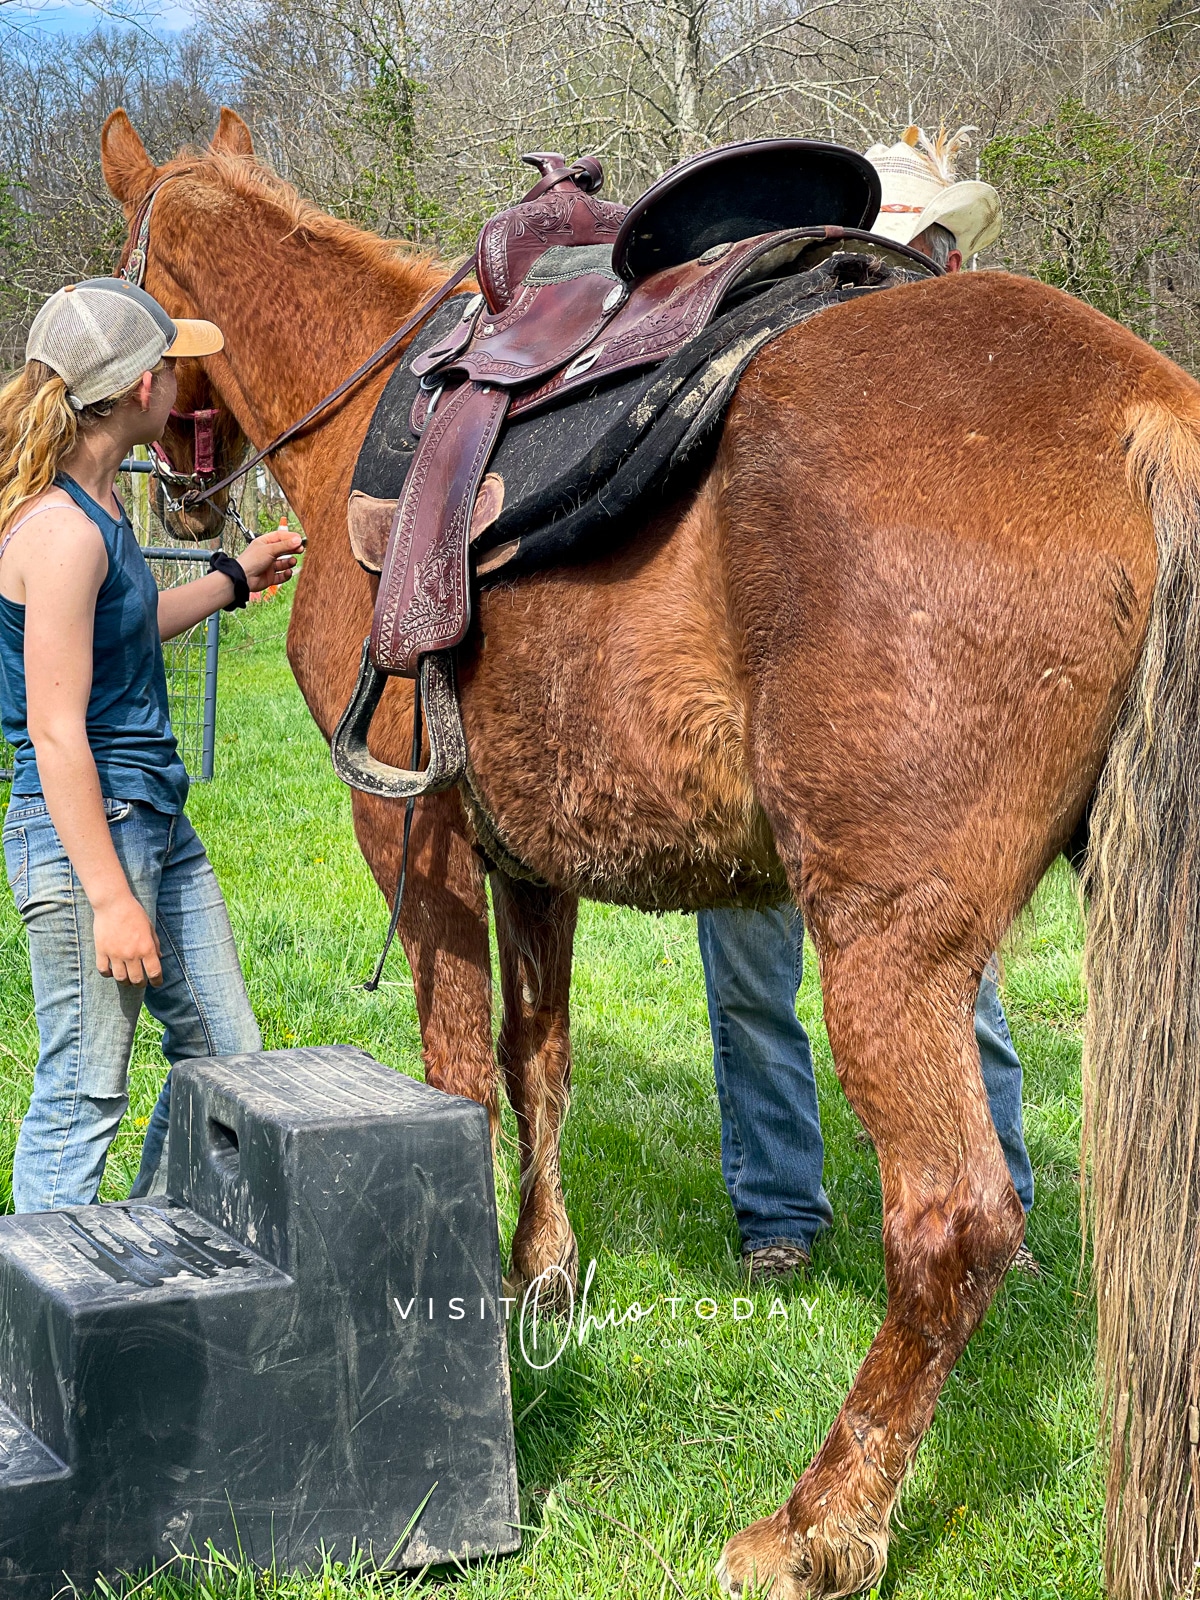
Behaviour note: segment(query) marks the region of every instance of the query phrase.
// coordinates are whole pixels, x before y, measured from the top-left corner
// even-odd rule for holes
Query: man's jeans
[[[158,988],[129,985],[101,975],[96,968],[92,909],[62,847],[43,799],[17,796],[10,805],[2,832],[7,874],[28,935],[40,1048],[31,1103],[20,1129],[14,1161],[13,1198],[18,1213],[89,1204],[97,1198],[109,1147],[127,1106],[127,1079],[135,1026],[143,1004],[164,1026],[162,1048],[168,1060],[261,1049],[261,1035],[248,1001],[224,901],[202,844],[185,815],[169,816],[140,803],[106,799],[104,803],[116,851],[133,892],[154,923],[161,948],[163,984]],[[169,1072],[148,1127],[134,1196],[165,1188],[165,1144],[169,1118]]]
[[[698,915],[699,942],[705,973],[716,1082],[721,1113],[722,1169],[745,1251],[776,1243],[798,1244],[808,1252],[817,1233],[832,1222],[832,1211],[822,1185],[823,1145],[809,1036],[796,1016],[796,998],[801,981],[804,931],[800,911],[784,906],[760,912],[735,910],[702,911]],[[983,1075],[994,1122],[1016,1191],[1027,1213],[1033,1202],[1033,1175],[1023,1138],[1021,1098],[1022,1076],[990,967],[981,984],[974,1017]]]

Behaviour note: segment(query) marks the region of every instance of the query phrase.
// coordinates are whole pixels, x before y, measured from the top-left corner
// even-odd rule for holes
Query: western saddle
[[[871,163],[844,147],[799,138],[739,143],[704,153],[672,169],[628,208],[598,199],[602,168],[593,156],[569,163],[556,152],[526,155],[540,177],[521,201],[491,218],[482,229],[474,259],[479,292],[466,298],[456,321],[409,361],[404,380],[420,382],[410,421],[417,440],[397,501],[385,501],[390,521],[373,622],[354,696],[333,739],[334,768],[353,787],[394,798],[409,798],[453,785],[465,772],[466,756],[454,687],[452,653],[471,625],[471,552],[504,508],[505,482],[487,471],[505,427],[604,391],[634,373],[651,372],[691,349],[719,318],[744,328],[731,313],[835,253],[881,258],[903,271],[880,272],[864,289],[938,272],[925,256],[865,232],[879,209],[880,183]],[[431,754],[422,772],[392,768],[368,754],[367,729],[390,673],[417,679],[417,719],[423,701]],[[820,303],[791,315],[792,324],[849,292],[839,277]],[[719,420],[737,377],[708,411]],[[788,323],[775,321],[750,352]]]

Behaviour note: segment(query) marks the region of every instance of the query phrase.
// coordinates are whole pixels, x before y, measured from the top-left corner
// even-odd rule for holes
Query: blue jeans
[[[804,928],[800,912],[792,906],[761,911],[711,910],[698,913],[698,935],[705,975],[717,1091],[720,1105],[722,1169],[745,1251],[776,1243],[798,1244],[808,1252],[816,1234],[832,1222],[832,1211],[822,1185],[823,1145],[809,1036],[795,1014],[802,973]],[[980,986],[975,1018],[983,1076],[994,1122],[1016,1191],[1027,1213],[1033,1202],[1033,1175],[1023,1138],[1021,1099],[1022,1075],[990,967]]]
[[[163,984],[158,988],[129,985],[101,975],[96,968],[92,911],[41,798],[17,796],[11,802],[2,831],[7,876],[27,931],[40,1047],[31,1102],[21,1126],[14,1159],[13,1198],[18,1213],[89,1204],[97,1198],[109,1147],[128,1104],[127,1079],[135,1026],[143,1004],[164,1026],[162,1048],[168,1060],[261,1049],[261,1038],[246,992],[224,901],[204,848],[186,816],[170,816],[141,803],[106,798],[104,804],[116,850],[132,891],[154,923],[161,948]],[[134,1195],[160,1191],[165,1185],[164,1149],[169,1118],[169,1072],[148,1127]]]

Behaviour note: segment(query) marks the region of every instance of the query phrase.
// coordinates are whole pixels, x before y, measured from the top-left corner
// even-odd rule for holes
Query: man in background
[[[799,909],[790,905],[761,911],[709,910],[698,913],[698,932],[705,977],[721,1122],[722,1170],[739,1229],[743,1262],[753,1283],[806,1269],[815,1235],[832,1222],[832,1212],[822,1184],[823,1146],[810,1041],[795,1012],[802,972],[804,928]],[[1002,220],[999,194],[987,183],[955,180],[952,163],[966,132],[930,140],[918,127],[909,127],[894,146],[874,145],[866,154],[881,176],[882,201],[872,232],[921,251],[949,273],[997,238]],[[994,957],[981,982],[975,1010],[975,1029],[991,1113],[1014,1186],[1027,1214],[1033,1203],[1033,1176],[1022,1133],[1022,1073],[999,998]],[[1036,1274],[1039,1266],[1024,1244],[1014,1264]]]

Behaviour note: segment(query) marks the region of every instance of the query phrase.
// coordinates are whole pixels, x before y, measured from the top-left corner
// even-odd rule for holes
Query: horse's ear
[[[211,149],[215,152],[220,152],[232,155],[250,156],[254,154],[251,134],[246,122],[234,111],[227,107],[222,107],[217,129],[211,141]]]
[[[124,109],[118,108],[106,120],[101,131],[101,167],[106,184],[117,200],[128,210],[134,209],[141,201],[155,179],[156,169]]]

